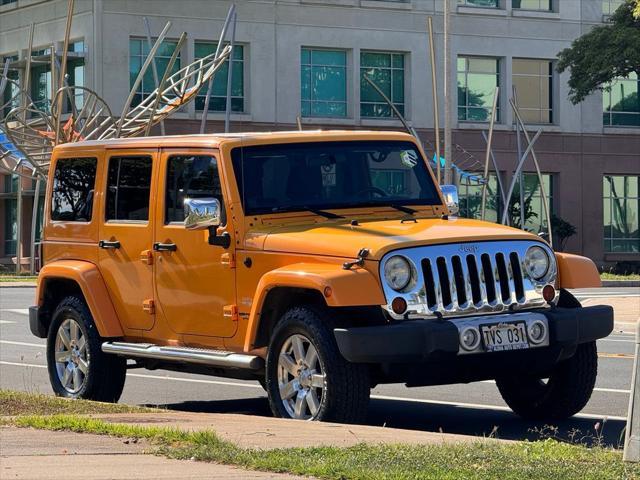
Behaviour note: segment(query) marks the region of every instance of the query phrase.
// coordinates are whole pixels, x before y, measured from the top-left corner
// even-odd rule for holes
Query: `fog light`
[[[549,303],[553,301],[555,297],[556,293],[555,288],[551,285],[549,284],[544,287],[542,292],[544,300]]]
[[[479,347],[480,341],[480,333],[476,328],[472,327],[466,327],[460,334],[460,341],[461,345],[464,349],[468,351],[472,351]]]
[[[393,299],[391,306],[394,313],[398,315],[401,315],[405,313],[407,309],[407,303],[405,299],[401,297],[397,297]]]
[[[528,328],[529,338],[532,343],[536,344],[540,344],[545,340],[547,332],[547,328],[545,324],[541,320],[536,320],[530,324]]]

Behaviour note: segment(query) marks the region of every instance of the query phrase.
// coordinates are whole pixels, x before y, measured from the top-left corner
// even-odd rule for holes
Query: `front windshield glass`
[[[286,211],[302,211],[306,209],[333,209],[385,205],[433,205],[440,204],[438,193],[421,154],[413,143],[400,141],[345,141],[341,142],[320,142],[238,147],[232,150],[233,166],[246,215]]]

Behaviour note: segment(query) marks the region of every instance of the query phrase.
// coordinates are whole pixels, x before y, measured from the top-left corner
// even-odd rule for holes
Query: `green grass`
[[[0,273],[0,283],[24,282],[37,282],[37,276],[27,275],[17,275],[13,273],[9,274],[5,273]]]
[[[386,479],[442,479],[446,480],[479,479],[519,479],[554,480],[558,479],[607,480],[640,479],[640,466],[622,462],[621,452],[600,447],[590,448],[547,440],[535,442],[516,442],[478,441],[473,443],[422,445],[375,445],[361,444],[347,448],[329,447],[263,450],[241,448],[221,439],[212,431],[190,432],[154,427],[150,428],[109,423],[91,418],[66,415],[24,416],[13,419],[12,423],[18,426],[54,430],[63,430],[148,440],[157,447],[157,453],[176,459],[189,459],[235,465],[250,469],[306,475],[329,479],[381,480]]]
[[[601,272],[600,276],[602,280],[636,280],[634,281],[640,280],[640,274],[617,274],[606,272]]]
[[[151,412],[155,410],[122,404],[105,403],[82,400],[72,400],[41,394],[20,392],[9,390],[0,390],[0,415],[6,416],[31,415],[76,414],[99,414],[122,413],[136,413]]]

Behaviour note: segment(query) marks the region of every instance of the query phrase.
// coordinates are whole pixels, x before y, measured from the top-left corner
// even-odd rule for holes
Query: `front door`
[[[103,217],[100,223],[99,262],[101,272],[111,294],[115,309],[124,326],[132,330],[150,330],[155,323],[153,284],[153,265],[143,253],[150,249],[153,241],[153,220],[154,204],[150,202],[152,179],[156,165],[157,150],[142,150],[129,151],[117,150],[108,152],[105,168],[107,169]]]
[[[208,244],[208,230],[186,230],[183,224],[184,218],[183,202],[185,198],[197,198],[216,197],[224,205],[217,154],[209,150],[184,149],[164,149],[161,155],[161,172],[158,184],[158,208],[155,215],[155,251],[156,265],[155,281],[158,312],[172,329],[180,334],[214,337],[233,337],[237,327],[235,311],[235,268],[233,264],[233,241],[229,249]]]

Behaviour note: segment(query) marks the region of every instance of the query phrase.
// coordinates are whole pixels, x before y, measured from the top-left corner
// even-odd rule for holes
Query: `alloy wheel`
[[[87,379],[89,368],[89,357],[87,349],[87,340],[76,320],[71,318],[67,318],[61,322],[56,335],[55,346],[55,357],[56,371],[61,384],[65,390],[71,394],[77,394],[83,387]]]

